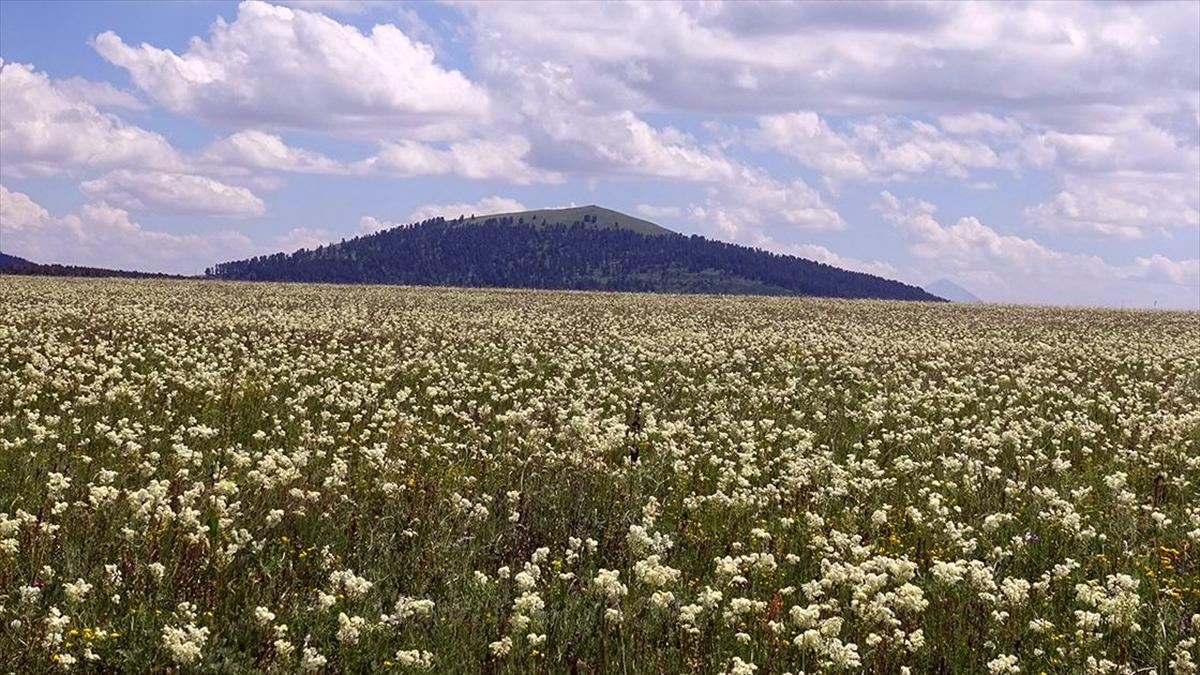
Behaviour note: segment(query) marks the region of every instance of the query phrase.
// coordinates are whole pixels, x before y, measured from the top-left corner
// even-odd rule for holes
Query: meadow
[[[770,298],[0,277],[0,671],[150,672],[729,673],[1196,673],[1200,620],[1200,314]]]

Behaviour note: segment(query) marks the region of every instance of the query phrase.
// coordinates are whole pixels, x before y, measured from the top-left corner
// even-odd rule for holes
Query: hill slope
[[[20,257],[0,252],[0,275],[8,274],[17,275],[40,276],[91,277],[152,278],[181,278],[177,275],[99,268],[68,265],[36,263]]]
[[[26,259],[8,254],[4,253],[0,250],[0,270],[34,264]]]
[[[812,261],[693,236],[683,236],[649,222],[594,206],[453,219],[436,218],[321,247],[219,264],[205,271],[209,277],[244,280],[536,288],[880,298],[910,300],[941,300],[920,288],[870,275],[843,270]]]

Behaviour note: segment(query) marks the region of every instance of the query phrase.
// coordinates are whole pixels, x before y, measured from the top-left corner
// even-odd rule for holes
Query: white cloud
[[[1129,278],[1161,282],[1195,289],[1200,293],[1200,259],[1180,260],[1172,260],[1160,254],[1156,254],[1146,257],[1136,257],[1134,263],[1124,271]],[[1200,303],[1200,298],[1195,300]]]
[[[289,253],[302,249],[314,249],[333,242],[337,237],[327,229],[299,227],[291,229],[284,234],[275,238],[274,242],[278,250]]]
[[[912,176],[929,173],[965,178],[971,169],[1000,167],[1004,162],[991,146],[977,139],[951,137],[932,124],[898,118],[878,117],[851,123],[846,133],[838,133],[814,112],[802,112],[760,117],[758,130],[753,139],[756,144],[788,155],[834,179],[884,181],[900,181]]]
[[[275,4],[286,6],[307,11],[342,14],[358,14],[380,8],[395,5],[391,0],[275,0]]]
[[[734,179],[743,168],[738,162],[726,156],[719,147],[700,145],[693,137],[670,126],[658,127],[651,125],[629,110],[594,115],[572,104],[569,93],[551,94],[554,84],[526,83],[528,100],[539,101],[539,105],[528,111],[524,121],[524,132],[533,142],[529,160],[547,170],[580,176],[656,178],[693,182],[713,182]]]
[[[624,111],[617,114],[606,123],[593,128],[592,132],[612,132],[609,136],[601,135],[594,146],[597,155],[610,163],[613,169],[638,175],[704,182],[725,180],[736,176],[738,167],[717,149],[698,147],[689,136],[669,127],[662,129],[655,128],[630,111]],[[577,131],[580,138],[588,138],[591,120],[584,120]]]
[[[146,105],[132,93],[124,90],[118,89],[108,82],[89,81],[79,77],[73,77],[55,82],[55,86],[62,95],[69,99],[87,103],[99,108],[121,108],[138,111],[146,109]]]
[[[388,229],[402,225],[402,223],[397,223],[380,220],[372,216],[365,215],[360,218],[360,231],[369,234]]]
[[[966,136],[990,136],[1013,137],[1021,135],[1023,131],[1022,125],[1010,118],[1000,118],[988,113],[976,111],[969,113],[954,115],[942,115],[937,118],[938,124],[947,133]]]
[[[1169,232],[1174,229],[1200,227],[1200,146],[1186,144],[1169,132],[1142,119],[1126,119],[1089,133],[1067,133],[1048,131],[1028,138],[1023,142],[1022,151],[1030,164],[1059,173],[1062,177],[1062,189],[1051,199],[1025,209],[1026,220],[1045,229],[1069,234],[1129,239],[1144,238],[1153,231]]]
[[[661,2],[540,4],[537,22],[529,22],[524,3],[494,2],[465,5],[476,39],[473,56],[481,79],[492,87],[501,119],[520,127],[532,143],[531,160],[537,165],[579,176],[631,175],[703,182],[732,180],[741,167],[716,148],[643,122],[638,111],[759,114],[761,126],[750,133],[721,131],[712,121],[702,126],[726,145],[739,138],[787,154],[821,173],[831,190],[841,181],[896,181],[931,175],[957,179],[972,190],[992,187],[973,172],[1004,168],[1020,178],[1030,166],[1044,171],[1078,205],[1079,216],[1069,216],[1069,203],[1031,209],[1030,219],[1062,233],[1124,237],[1189,224],[1200,200],[1200,55],[1195,48],[1200,6],[1192,4],[1054,3],[827,4],[691,3]],[[1153,190],[1131,185],[1118,189],[1116,211],[1086,205],[1115,181],[1114,172],[1141,172],[1180,188],[1173,198],[1160,201]],[[1087,194],[1072,188],[1086,181],[1098,187]]]
[[[393,222],[366,215],[360,219],[360,230],[365,233],[372,233],[437,217],[442,217],[449,220],[464,216],[469,217],[473,215],[481,216],[515,212],[528,210],[526,206],[515,199],[499,196],[488,196],[474,202],[435,204],[426,204],[418,207],[412,211],[404,222]]]
[[[248,214],[263,208],[252,192],[282,185],[283,172],[354,176],[435,176],[525,184],[565,182],[582,191],[610,178],[691,183],[705,194],[685,208],[641,204],[637,211],[652,218],[690,217],[724,238],[766,245],[845,267],[888,272],[888,263],[845,256],[814,244],[782,244],[796,233],[847,227],[829,196],[844,182],[897,182],[930,177],[929,187],[967,199],[986,197],[966,190],[1049,186],[1043,203],[1016,205],[1040,241],[1003,233],[972,218],[944,225],[912,203],[897,207],[913,216],[894,221],[920,264],[978,288],[1007,288],[989,297],[1037,299],[1035,279],[1051,296],[1071,301],[1127,294],[1112,279],[1147,293],[1172,293],[1195,269],[1163,243],[1163,253],[1114,264],[1053,249],[1064,236],[1143,240],[1142,252],[1182,230],[1190,243],[1200,222],[1200,55],[1195,48],[1200,7],[1194,3],[979,3],[789,4],[653,2],[542,4],[531,22],[528,3],[493,2],[461,5],[469,29],[458,33],[452,16],[432,30],[413,10],[385,4],[316,0],[285,7],[249,2],[177,51],[125,42],[111,31],[94,38],[97,52],[129,73],[138,96],[103,82],[51,79],[29,66],[0,62],[0,163],[5,175],[70,174],[109,209]],[[130,124],[111,113],[138,109],[144,101],[222,129],[221,137],[201,150],[181,155],[159,134]],[[289,128],[376,142],[377,153],[361,162],[293,146]],[[819,175],[803,180],[753,167],[750,149],[785,154]],[[470,41],[470,79],[439,58],[441,39]],[[317,228],[296,228],[287,243],[312,242],[330,234]],[[22,216],[61,229],[70,217]],[[667,184],[653,183],[667,192],[658,204],[684,204]],[[308,10],[357,15],[353,26]],[[477,203],[440,206],[469,213],[491,211]],[[12,195],[9,212],[38,213]],[[369,230],[391,224],[366,215],[361,226]],[[361,29],[370,19],[397,23]]]
[[[1139,4],[1109,3],[792,3],[693,3],[660,1],[620,3],[566,3],[538,5],[537,21],[529,21],[528,6],[520,2],[491,2],[466,5],[477,35],[476,60],[488,77],[536,77],[559,65],[567,69],[581,108],[608,103],[615,108],[687,109],[714,112],[776,113],[808,108],[834,113],[883,113],[964,114],[983,108],[1013,110],[1047,121],[1100,100],[1112,106],[1140,102],[1162,109],[1189,105],[1200,62],[1195,45],[1195,27],[1200,21],[1200,10],[1192,3]]]
[[[430,46],[412,40],[392,24],[378,24],[367,34],[320,14],[251,0],[242,3],[232,24],[219,19],[213,24],[207,40],[195,37],[181,54],[147,44],[132,47],[111,31],[96,36],[93,46],[108,61],[127,70],[136,86],[168,110],[224,125],[314,129],[336,135],[443,137],[460,133],[463,124],[485,118],[489,108],[488,95],[459,72],[440,67]]]
[[[1078,174],[1123,171],[1136,171],[1160,173],[1189,173],[1196,175],[1200,170],[1200,146],[1184,143],[1179,137],[1143,118],[1130,117],[1096,127],[1085,133],[1050,130],[1025,140],[1026,161],[1034,166],[1051,167]]]
[[[900,276],[899,271],[889,262],[878,260],[866,260],[838,254],[824,246],[813,244],[788,244],[779,242],[768,236],[757,236],[750,241],[753,246],[778,253],[791,255],[815,261],[843,269],[860,272],[897,280]]]
[[[88,94],[75,85],[64,86],[28,65],[0,61],[0,166],[14,175],[50,175],[90,167],[138,166],[145,168],[169,169],[182,163],[179,156],[163,136],[125,123],[114,115],[101,112],[87,98]]]
[[[1052,199],[1024,209],[1026,220],[1047,229],[1067,233],[1127,239],[1144,239],[1150,226],[1166,229],[1200,226],[1200,216],[1194,189],[1177,181],[1162,182],[1150,177],[1129,176],[1124,178],[1093,180],[1067,179],[1067,187]]]
[[[497,196],[489,196],[472,203],[427,204],[414,209],[408,217],[408,222],[418,222],[429,218],[441,216],[449,220],[462,215],[469,217],[473,215],[489,215],[516,212],[528,210],[522,203],[512,198]]]
[[[642,203],[635,207],[638,213],[649,218],[677,218],[683,215],[683,208],[676,206],[658,206]]]
[[[749,243],[772,228],[806,231],[829,231],[845,229],[846,223],[833,207],[824,203],[819,193],[799,179],[779,181],[762,172],[746,169],[733,181],[709,186],[704,205],[691,205],[688,216],[693,220],[705,223],[722,238]]]
[[[83,193],[94,200],[102,201],[129,211],[230,216],[250,216],[265,213],[264,202],[246,188],[226,184],[212,178],[190,174],[144,171],[133,171],[122,169],[113,171],[97,179],[83,182],[80,187]]]
[[[789,252],[794,255],[810,259],[844,269],[866,273],[887,278],[896,279],[900,276],[898,271],[890,262],[878,260],[866,260],[838,254],[823,246],[812,244],[800,244],[782,248],[781,252]]]
[[[23,193],[10,191],[0,184],[0,234],[6,251],[38,262],[191,274],[198,273],[215,261],[243,257],[255,252],[253,243],[241,233],[227,230],[203,234],[177,234],[147,229],[130,219],[128,212],[104,203],[85,204],[77,214],[54,217]]]
[[[1026,221],[1063,234],[1133,239],[1145,237],[1153,229],[1163,231],[1200,225],[1200,147],[1186,145],[1170,133],[1141,119],[1126,119],[1113,122],[1111,127],[1086,133],[1069,133],[1025,127],[1011,119],[980,113],[939,117],[938,126],[894,117],[876,117],[849,123],[847,132],[838,133],[813,111],[761,117],[752,141],[791,156],[835,180],[901,181],[911,176],[932,173],[965,179],[962,186],[971,189],[994,189],[991,181],[968,180],[972,169],[1001,168],[1017,173],[1029,166],[1057,175],[1063,189],[1052,199],[1025,209]]]
[[[471,179],[491,179],[520,184],[535,182],[561,182],[562,177],[556,173],[543,171],[531,167],[527,161],[530,146],[528,141],[520,136],[511,135],[490,139],[474,139],[451,143],[445,149],[416,141],[384,142],[376,156],[355,165],[354,170],[361,173],[379,173],[398,176],[453,175]]]
[[[651,177],[685,181],[710,182],[735,178],[740,166],[715,147],[702,148],[689,136],[671,127],[657,128],[644,121],[631,111],[625,110],[608,115],[592,116],[557,113],[549,114],[539,122],[545,135],[537,156],[551,166],[583,173],[597,173],[601,175]]]
[[[0,223],[9,228],[34,229],[42,227],[51,220],[47,211],[24,193],[9,191],[0,183]]]
[[[953,276],[1001,301],[1044,302],[1090,305],[1123,303],[1144,306],[1155,305],[1200,308],[1200,259],[1172,260],[1160,255],[1141,257],[1126,265],[1113,264],[1093,255],[1066,253],[1052,249],[1032,239],[1003,234],[972,217],[964,217],[952,225],[943,225],[935,219],[936,208],[931,203],[911,199],[904,202],[884,190],[878,207],[886,220],[894,225],[907,240],[909,249],[919,260],[922,273],[927,277]]]
[[[336,174],[345,173],[348,169],[341,163],[319,153],[287,145],[279,135],[253,130],[243,130],[214,142],[202,152],[201,159],[207,164],[230,165],[254,169],[265,169],[303,173]]]

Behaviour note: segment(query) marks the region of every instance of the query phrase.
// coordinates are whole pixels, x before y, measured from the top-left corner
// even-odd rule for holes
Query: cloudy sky
[[[216,261],[313,245],[424,217],[594,203],[648,218],[666,226],[923,284],[945,276],[991,301],[1200,308],[1200,2],[797,4],[631,2],[616,4],[294,2],[30,3],[5,0],[0,12],[0,249],[40,261],[193,273]]]

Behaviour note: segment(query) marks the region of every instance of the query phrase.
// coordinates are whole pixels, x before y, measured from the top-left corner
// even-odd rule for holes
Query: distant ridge
[[[321,247],[218,264],[205,271],[208,277],[241,280],[532,288],[691,293],[787,295],[939,301],[939,297],[911,285],[799,258],[673,232],[654,223],[595,205],[468,217],[434,218]]]
[[[945,278],[941,278],[925,286],[925,290],[933,294],[952,302],[965,303],[982,303],[983,301],[968,290],[950,280]]]
[[[0,250],[0,269],[6,269],[21,266],[35,264],[23,258],[4,253]]]
[[[622,229],[653,236],[677,234],[671,230],[646,220],[638,218],[616,211],[595,205],[503,213],[468,217],[459,222],[463,224],[479,225],[490,219],[514,218],[518,224],[528,223],[538,227],[559,224],[583,223],[592,228],[601,229]]]
[[[36,263],[20,257],[0,252],[0,274],[39,276],[90,277],[151,278],[183,278],[178,275],[132,271],[69,265]]]

